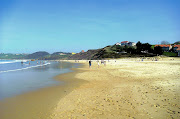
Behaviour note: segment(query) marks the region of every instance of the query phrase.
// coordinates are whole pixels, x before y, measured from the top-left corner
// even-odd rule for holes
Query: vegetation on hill
[[[180,44],[180,41],[178,41],[173,44]]]
[[[9,53],[5,54],[1,53],[0,55],[0,59],[22,59],[28,55],[26,54],[11,54]]]
[[[82,59],[96,59],[113,58],[127,57],[131,57],[148,56],[154,56],[158,54],[162,54],[162,49],[158,49],[157,48],[158,52],[157,51],[155,52],[153,48],[152,48],[150,44],[146,43],[142,44],[141,42],[138,42],[136,46],[132,47],[133,46],[123,46],[117,45],[107,46],[103,48],[95,50],[88,50],[87,52],[83,53],[78,53],[74,55],[69,57],[69,59],[73,59],[77,60]]]
[[[163,52],[163,55],[170,57],[177,57],[179,55],[177,53],[173,52]]]
[[[50,60],[63,59],[67,59],[71,54],[72,53],[57,52],[56,52],[52,54],[47,53],[49,52],[42,51],[38,51],[40,52],[36,52],[31,54],[5,54],[1,53],[0,55],[0,59],[33,59],[46,60]]]
[[[156,45],[151,45],[148,43],[141,43],[140,41],[138,42],[137,42],[136,46],[128,46],[112,45],[112,46],[110,45],[100,49],[90,50],[86,51],[88,52],[83,52],[72,55],[71,53],[57,52],[50,54],[48,52],[42,51],[33,53],[28,55],[26,54],[0,54],[0,59],[32,59],[49,60],[68,59],[78,60],[85,59],[85,60],[88,59],[88,60],[93,59],[99,59],[112,58],[131,57],[142,57],[146,56],[146,57],[159,55],[172,56],[177,56],[177,54],[173,49],[173,48],[168,52],[163,52],[162,48],[160,46],[156,47],[154,46]],[[180,41],[178,41],[173,44],[180,44]],[[165,41],[163,41],[163,43],[168,43]]]
[[[38,51],[40,52],[37,52],[30,54],[24,58],[28,59],[38,59],[42,57],[44,57],[50,55],[48,52],[42,51]]]

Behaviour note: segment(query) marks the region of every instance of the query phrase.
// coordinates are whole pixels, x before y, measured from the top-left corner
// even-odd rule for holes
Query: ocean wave
[[[28,67],[19,69],[10,70],[4,71],[0,71],[0,73],[10,72],[17,71],[24,70],[37,67],[44,66],[49,64],[51,63],[45,63],[47,64],[37,65]]]

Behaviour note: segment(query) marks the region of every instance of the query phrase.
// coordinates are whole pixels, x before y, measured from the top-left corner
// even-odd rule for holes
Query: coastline
[[[70,69],[74,72],[70,72],[58,75],[52,78],[55,80],[60,81],[66,82],[62,85],[59,85],[48,87],[25,93],[14,97],[8,98],[4,100],[0,101],[0,118],[3,119],[12,119],[10,118],[17,119],[33,119],[31,118],[49,119],[49,115],[51,115],[52,111],[60,99],[61,98],[67,95],[73,90],[81,85],[87,81],[85,81],[80,79],[74,78],[76,74],[81,72],[83,72],[77,69],[79,68],[74,68],[76,69]],[[82,66],[79,67],[83,67],[83,64]]]
[[[83,64],[82,66],[73,70],[74,72],[59,75],[55,77],[54,76],[55,80],[58,80],[66,82],[66,85],[62,86],[58,86],[50,87],[42,89],[15,97],[12,99],[8,99],[4,104],[0,103],[0,107],[3,106],[5,114],[3,118],[0,109],[0,118],[4,119],[9,119],[11,116],[14,119],[30,119],[34,118],[45,119],[52,119],[75,118],[113,118],[111,119],[120,118],[180,118],[179,112],[180,104],[177,102],[180,98],[180,94],[179,92],[180,88],[179,79],[180,73],[178,72],[180,68],[180,58],[170,58],[160,59],[157,61],[152,61],[148,59],[144,59],[143,61],[140,61],[140,58],[129,58],[127,59],[120,59],[107,61],[106,66],[102,65],[98,68],[97,62],[93,61],[91,69],[88,66],[88,62],[84,60],[77,62]],[[72,60],[68,62],[76,62]]]

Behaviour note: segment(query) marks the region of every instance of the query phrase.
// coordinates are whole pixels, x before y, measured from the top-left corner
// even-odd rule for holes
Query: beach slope
[[[91,68],[88,67],[88,63],[86,61],[82,61],[87,65],[79,70],[83,71],[75,75],[76,79],[81,79],[87,81],[86,83],[75,89],[67,95],[60,99],[53,112],[51,116],[52,119],[75,118],[106,118],[110,119],[139,118],[154,118],[158,119],[167,118],[180,118],[180,102],[179,104],[180,96],[180,59],[162,59],[158,61],[146,60],[142,61],[137,59],[124,59],[115,61],[111,60],[109,63],[107,60],[106,66],[102,65],[98,68],[97,62],[93,62]]]

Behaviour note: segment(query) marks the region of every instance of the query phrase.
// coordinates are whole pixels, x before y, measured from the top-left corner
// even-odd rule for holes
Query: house
[[[129,41],[122,41],[121,44],[121,46],[126,46],[124,45],[128,46]]]
[[[82,50],[81,53],[84,53],[84,50]]]
[[[121,46],[126,46],[124,45],[129,46],[135,46],[136,44],[136,43],[128,41],[122,41],[121,44]]]
[[[160,46],[161,47],[163,51],[167,51],[168,52],[171,48],[172,50],[172,46],[170,45],[156,45],[153,47],[157,47]]]
[[[77,53],[72,52],[72,56],[73,55]]]
[[[136,46],[136,43],[132,42],[130,42],[129,41],[128,46]]]
[[[180,47],[175,50],[178,52],[178,56],[180,57]]]
[[[121,43],[118,42],[114,45],[118,45],[121,46]]]
[[[177,52],[177,49],[180,48],[180,45],[174,45],[173,47],[173,51]]]

